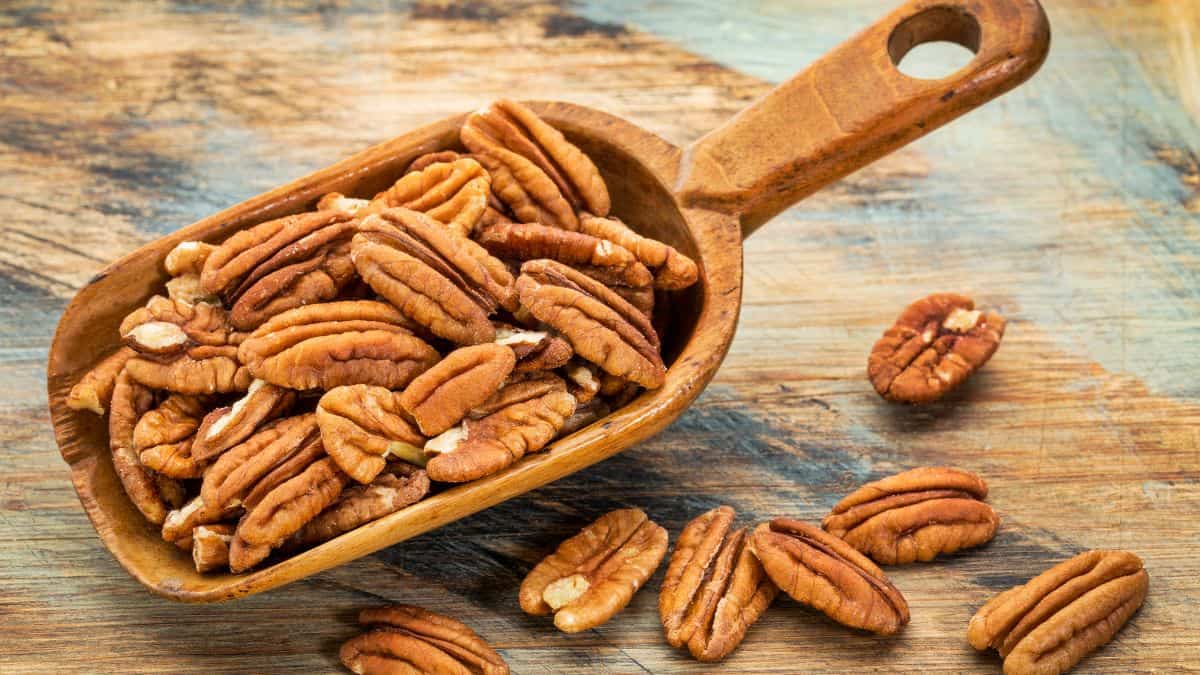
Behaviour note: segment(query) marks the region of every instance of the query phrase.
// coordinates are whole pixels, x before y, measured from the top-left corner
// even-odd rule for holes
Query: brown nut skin
[[[318,404],[316,417],[325,449],[343,471],[362,484],[371,483],[385,468],[389,456],[394,456],[422,466],[426,460],[420,448],[426,440],[406,417],[397,393],[383,388],[364,385],[353,385],[334,388],[323,395]]]
[[[936,294],[913,302],[875,344],[868,359],[868,376],[876,390],[884,399],[909,403],[930,403],[962,383],[970,374],[984,365],[996,351],[1004,333],[1006,322],[999,314],[974,310],[974,303],[970,298],[953,294]]]
[[[118,376],[124,368],[127,361],[136,355],[136,351],[125,345],[100,361],[73,386],[68,395],[66,403],[69,408],[76,410],[88,410],[98,415],[104,415],[109,405]]]
[[[243,397],[231,405],[212,410],[203,418],[197,431],[191,451],[193,456],[200,460],[208,460],[243,441],[267,422],[280,416],[292,406],[296,397],[295,392],[260,380],[254,380]]]
[[[341,385],[367,384],[400,389],[441,358],[432,347],[409,331],[407,321],[392,307],[384,303],[369,301],[340,301],[299,307],[273,317],[257,329],[239,347],[238,355],[253,376],[286,388],[305,390],[318,388],[328,390]]]
[[[229,524],[219,524],[198,525],[191,534],[192,544],[191,551],[194,564],[197,572],[204,573],[218,570],[229,565],[229,546],[234,534],[234,526]]]
[[[133,311],[122,322],[118,330],[124,342],[141,354],[154,355],[167,355],[181,353],[194,346],[220,347],[237,344],[242,337],[233,328],[224,309],[219,306],[207,303],[192,304],[157,295],[150,298],[144,306]]]
[[[823,529],[842,539],[880,564],[892,565],[931,560],[938,555],[981,545],[993,539],[999,524],[999,515],[983,500],[987,495],[987,487],[982,478],[970,472],[950,467],[921,467],[866,484],[839,502],[822,522]]]
[[[554,553],[548,556],[532,569],[521,584],[519,599],[522,610],[533,615],[544,615],[555,611],[555,626],[564,632],[573,633],[596,627],[606,622],[627,605],[637,591],[653,574],[666,554],[668,539],[666,530],[653,522],[639,508],[610,511],[586,527],[578,534],[562,542]]]
[[[221,455],[205,473],[200,493],[205,504],[214,509],[226,509],[243,505],[248,494],[261,481],[273,471],[301,452],[319,437],[315,414],[305,414],[279,420],[265,427],[240,444]]]
[[[573,267],[599,268],[614,284],[637,288],[649,287],[653,279],[648,269],[629,250],[608,240],[581,233],[535,223],[498,224],[483,228],[476,240],[496,257],[523,261],[543,258],[552,259]]]
[[[237,346],[200,346],[189,348],[186,352],[163,359],[139,356],[130,359],[126,364],[126,369],[132,378],[144,385],[156,389],[191,395],[245,392],[254,378],[249,370],[239,362]]]
[[[357,276],[349,255],[349,242],[356,229],[356,224],[352,221],[329,226],[302,239],[262,264],[244,283],[254,282],[240,292],[230,311],[230,322],[239,330],[252,330],[274,315],[304,305],[334,300]]]
[[[426,436],[435,436],[458,424],[471,409],[483,403],[498,390],[515,367],[516,357],[511,348],[493,343],[458,348],[410,383],[399,398],[400,403]]]
[[[209,403],[205,398],[178,394],[172,394],[157,407],[149,411],[139,419],[133,433],[133,447],[143,465],[170,478],[183,479],[200,478],[206,465],[196,458],[192,452],[194,434]]]
[[[737,648],[748,630],[775,599],[779,590],[769,578],[750,549],[745,528],[730,530],[736,514],[731,507],[721,506],[697,517],[686,525],[675,546],[659,596],[659,611],[668,643],[675,647],[686,645],[696,660],[708,662],[721,660]]]
[[[487,208],[491,189],[491,177],[474,158],[456,157],[447,161],[431,162],[413,171],[412,168],[387,190],[375,196],[367,206],[357,211],[356,216],[361,217],[395,207],[402,207],[421,212],[441,223],[461,237],[469,236]]]
[[[642,264],[654,271],[654,287],[664,290],[680,290],[691,286],[697,281],[699,274],[697,265],[693,260],[669,245],[638,234],[618,219],[612,217],[604,218],[585,213],[580,215],[580,231],[590,235],[619,245],[632,252]]]
[[[394,605],[385,607],[366,609],[359,613],[359,623],[372,629],[343,643],[339,654],[342,663],[353,672],[362,675],[389,675],[399,673],[434,673],[452,675],[507,675],[510,671],[500,655],[472,630],[462,622],[410,605]]]
[[[389,472],[382,473],[370,484],[352,486],[343,491],[337,502],[332,505],[306,524],[289,541],[287,545],[297,547],[308,547],[333,539],[341,534],[400,510],[423,499],[429,493],[430,481],[424,470],[405,463],[396,463]]]
[[[807,523],[787,518],[778,518],[757,528],[750,537],[753,550],[770,578],[781,590],[797,601],[815,608],[841,624],[883,635],[895,634],[909,621],[908,606],[900,591],[894,587],[883,572],[866,557],[841,540]]]
[[[133,439],[136,423],[154,404],[154,392],[135,381],[126,369],[118,375],[114,388],[109,413],[109,441],[114,469],[132,503],[149,522],[162,525],[169,509],[166,500],[154,476],[141,463],[133,447]]]
[[[1002,592],[980,608],[970,621],[967,632],[968,642],[978,650],[995,649],[1004,657],[1004,672],[1008,675],[1051,675],[1068,671],[1086,655],[1110,641],[1142,604],[1148,589],[1148,575],[1139,557],[1128,551],[1092,550],[1058,564],[1023,584]]]

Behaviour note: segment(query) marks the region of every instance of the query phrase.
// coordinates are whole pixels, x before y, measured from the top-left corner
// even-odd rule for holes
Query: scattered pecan
[[[970,472],[948,467],[921,467],[866,484],[839,502],[822,522],[823,528],[881,564],[890,565],[932,560],[937,555],[981,545],[992,539],[999,525],[999,517],[985,501],[988,489],[982,478]]]
[[[681,290],[694,284],[698,278],[698,268],[694,261],[671,246],[650,238],[642,236],[614,217],[604,218],[585,213],[580,215],[580,231],[619,245],[632,252],[642,264],[654,271],[654,287],[665,290]]]
[[[369,301],[340,301],[299,307],[273,317],[257,329],[240,346],[238,356],[254,376],[280,386],[300,390],[319,388],[328,390],[341,385],[370,384],[393,388],[401,388],[440,359],[437,352],[425,342],[411,333],[404,318],[392,307],[384,303]]]
[[[214,509],[225,509],[242,504],[247,494],[266,476],[293,457],[301,453],[304,448],[320,440],[315,416],[311,413],[282,419],[268,425],[240,444],[222,454],[205,474],[200,493],[205,504]]]
[[[463,237],[469,236],[487,208],[491,182],[491,177],[475,159],[463,157],[446,162],[436,162],[405,174],[389,189],[375,196],[366,207],[355,212],[358,217],[396,207],[402,207],[421,212],[445,225],[452,231]]]
[[[552,259],[588,273],[595,272],[603,275],[603,281],[616,285],[639,288],[650,287],[652,280],[650,272],[631,252],[618,244],[586,234],[535,223],[496,224],[482,229],[478,239],[479,243],[496,257],[525,261],[544,258]]]
[[[973,372],[984,365],[998,348],[1004,332],[1006,322],[998,313],[975,310],[971,299],[956,294],[936,294],[913,302],[873,346],[868,361],[868,376],[876,390],[884,399],[912,403],[926,403],[936,400],[960,384]]]
[[[526,107],[508,100],[497,100],[487,107],[468,116],[460,132],[460,140],[486,167],[492,175],[494,191],[522,221],[543,223],[573,230],[579,228],[575,210],[586,210],[602,216],[609,212],[610,200],[607,188],[594,163],[559,132]]]
[[[133,447],[134,430],[137,422],[154,405],[154,394],[150,389],[134,380],[127,370],[123,370],[117,378],[111,400],[109,415],[109,441],[114,469],[131,501],[147,520],[156,524],[162,524],[169,509],[154,476],[141,464]]]
[[[73,410],[89,410],[99,415],[104,415],[111,399],[118,375],[122,372],[126,364],[136,353],[131,347],[122,347],[99,362],[78,381],[69,392],[66,403]]]
[[[608,373],[628,379],[648,388],[659,388],[665,380],[665,367],[659,353],[659,340],[648,318],[600,283],[575,270],[551,260],[535,260],[524,264],[515,285],[522,304],[538,319],[550,325],[565,337],[578,355],[598,365]]]
[[[370,484],[353,486],[343,491],[338,501],[310,521],[290,539],[289,546],[306,547],[327,541],[367,523],[378,519],[419,501],[428,494],[430,483],[426,471],[402,462],[393,464],[387,472],[381,474]]]
[[[205,416],[196,432],[191,450],[192,456],[199,460],[207,460],[242,442],[268,421],[277,418],[290,408],[296,397],[293,391],[256,379],[250,385],[245,395],[230,406],[225,406],[211,411]]]
[[[364,219],[360,224],[361,233],[353,239],[352,258],[361,276],[372,288],[412,319],[435,334],[458,344],[477,344],[494,340],[494,330],[487,317],[499,307],[515,308],[511,275],[502,262],[494,258],[473,241],[454,235],[420,213],[405,209],[393,209]]]
[[[236,344],[242,337],[232,329],[226,312],[218,306],[206,303],[191,304],[155,295],[144,306],[134,311],[122,321],[119,332],[125,342],[140,354],[165,356],[179,354],[195,346],[221,347]]]
[[[384,388],[364,385],[353,385],[334,388],[323,395],[317,407],[316,416],[325,449],[343,471],[360,483],[370,483],[385,469],[387,457],[394,456],[414,464],[424,464],[426,458],[420,448],[426,440],[406,417],[398,394]]]
[[[481,404],[498,391],[515,366],[515,354],[509,347],[493,343],[486,343],[457,349],[415,379],[404,391],[399,400],[404,409],[409,413],[426,436],[434,436],[459,423],[471,409]]]
[[[668,536],[665,529],[649,520],[643,510],[632,508],[613,511],[604,515],[564,542],[530,571],[521,584],[519,598],[522,609],[533,616],[555,613],[554,625],[564,632],[574,633],[601,625],[625,607],[639,588],[653,575],[667,550]]]
[[[996,649],[1004,659],[1004,672],[1009,675],[1055,674],[1067,671],[1087,654],[1110,641],[1142,604],[1148,589],[1149,578],[1140,558],[1131,552],[1092,550],[1058,564],[1023,584],[1000,593],[978,610],[968,624],[967,641],[978,650]]]
[[[193,437],[208,404],[206,398],[172,393],[158,407],[149,411],[138,420],[133,433],[133,448],[138,454],[142,464],[166,476],[182,479],[200,478],[205,465],[192,454]]]
[[[510,672],[502,658],[468,626],[456,620],[410,605],[393,605],[385,607],[363,610],[358,617],[360,623],[372,629],[349,640],[340,649],[341,662],[351,671],[363,675],[377,675],[397,673],[438,673],[470,675],[506,675]]]
[[[210,572],[225,567],[229,564],[229,548],[234,532],[234,526],[227,524],[210,524],[197,526],[193,531],[191,551],[196,571],[202,573]]]
[[[659,596],[659,611],[668,643],[675,647],[686,645],[693,656],[701,661],[719,661],[737,648],[748,630],[774,600],[779,589],[767,576],[761,565],[750,549],[745,528],[730,531],[736,513],[731,507],[721,506],[693,519],[684,529],[675,546]]]
[[[495,343],[509,347],[513,352],[517,362],[512,372],[519,374],[554,370],[567,364],[575,353],[567,341],[546,331],[539,331],[523,329],[499,322],[493,322],[495,329]]]
[[[782,590],[797,601],[815,608],[843,625],[885,635],[894,634],[909,621],[908,605],[902,595],[874,563],[840,539],[804,522],[785,518],[778,518],[757,528],[751,536],[751,546],[771,580]]]

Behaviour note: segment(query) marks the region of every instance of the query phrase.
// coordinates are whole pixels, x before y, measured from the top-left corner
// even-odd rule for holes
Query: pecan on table
[[[371,629],[342,644],[339,655],[343,664],[353,672],[362,675],[388,675],[398,673],[438,673],[470,675],[506,675],[510,672],[502,657],[466,625],[456,620],[411,605],[394,605],[364,610],[359,613],[359,623]]]
[[[597,278],[607,284],[636,288],[648,288],[653,280],[649,270],[627,249],[610,241],[579,232],[574,232],[536,223],[495,224],[482,229],[477,239],[482,246],[499,258],[524,261],[546,258],[558,261]]]
[[[241,443],[222,454],[205,473],[200,493],[205,504],[214,509],[227,509],[243,504],[248,493],[267,476],[294,457],[308,455],[306,449],[315,444],[319,447],[319,434],[315,415],[310,413],[278,420],[266,426]]]
[[[76,410],[88,410],[99,415],[104,415],[111,399],[118,375],[122,372],[128,360],[138,354],[132,348],[125,346],[101,360],[78,381],[69,392],[66,403],[69,408]]]
[[[927,403],[938,399],[964,381],[970,374],[984,365],[997,349],[1004,333],[1006,322],[999,314],[974,309],[974,301],[956,294],[936,294],[913,302],[873,346],[868,361],[868,376],[877,392],[885,399],[910,403]]]
[[[580,216],[580,231],[589,235],[600,238],[621,246],[633,253],[641,263],[654,272],[654,287],[665,290],[679,290],[689,287],[697,281],[699,275],[696,263],[690,258],[669,245],[639,234],[614,217],[604,218],[585,213]]]
[[[460,140],[481,161],[491,174],[495,193],[523,222],[538,222],[573,230],[579,228],[575,210],[585,210],[598,215],[607,215],[610,207],[610,197],[604,181],[592,160],[559,132],[526,107],[509,100],[499,100],[468,116],[460,132]]]
[[[110,447],[114,469],[132,503],[150,523],[162,524],[169,509],[159,484],[152,473],[142,465],[133,447],[133,437],[137,421],[154,406],[154,394],[152,390],[134,380],[126,369],[117,376],[111,400],[108,425]]]
[[[193,531],[191,537],[192,541],[191,552],[196,571],[204,574],[228,566],[229,562],[229,548],[235,529],[231,524],[218,523],[197,526]]]
[[[908,605],[902,595],[874,563],[840,539],[804,522],[785,518],[778,518],[757,528],[751,535],[751,546],[771,580],[793,599],[816,609],[843,625],[885,635],[894,634],[909,621]]]
[[[252,333],[239,347],[238,355],[253,376],[283,387],[300,390],[320,388],[328,390],[341,385],[368,384],[400,389],[439,360],[437,352],[423,340],[413,335],[402,315],[387,303],[368,301],[339,301],[298,307],[271,318]]]
[[[509,347],[513,352],[517,362],[512,372],[520,374],[554,370],[567,364],[575,353],[567,341],[546,331],[529,330],[498,322],[492,322],[495,329],[495,343]]]
[[[355,213],[359,217],[396,207],[402,207],[421,212],[441,223],[462,237],[468,237],[486,210],[491,189],[491,177],[475,159],[464,157],[445,162],[435,162],[404,175],[392,186],[372,199],[368,205]]]
[[[516,360],[513,350],[500,344],[486,343],[457,349],[412,381],[398,400],[426,436],[436,436],[460,422],[471,409],[483,403],[497,391],[514,368]]]
[[[579,356],[596,364],[610,374],[627,379],[650,389],[661,387],[665,378],[665,367],[659,352],[659,338],[646,317],[602,284],[571,268],[551,260],[533,260],[525,263],[515,284],[521,303],[537,319],[551,326],[565,337]]]
[[[641,509],[629,508],[609,512],[587,526],[578,534],[562,542],[555,552],[538,563],[523,580],[519,594],[520,605],[525,612],[532,615],[555,613],[554,625],[563,632],[574,633],[601,625],[625,607],[640,587],[651,577],[665,555],[668,543],[667,530],[652,522]]]
[[[250,385],[245,395],[230,406],[221,407],[211,411],[205,416],[196,432],[191,450],[192,456],[199,460],[208,460],[243,441],[267,422],[280,416],[290,408],[297,397],[293,391],[256,379]]]
[[[684,528],[675,546],[659,596],[659,611],[668,643],[675,647],[687,646],[691,654],[700,661],[720,661],[738,647],[748,630],[775,599],[779,589],[767,576],[761,564],[749,549],[746,528],[730,531],[736,514],[731,507],[721,506],[697,517]]]
[[[983,479],[973,473],[949,467],[921,467],[866,484],[840,501],[822,522],[823,528],[881,564],[890,565],[932,560],[935,556],[981,545],[992,539],[999,525],[999,515],[983,500],[987,495],[987,487]]]
[[[390,455],[408,462],[421,465],[425,464],[425,456],[421,448],[426,439],[405,415],[399,394],[381,387],[353,385],[334,388],[324,394],[317,407],[316,416],[325,449],[343,471],[361,484],[371,483],[385,468]]]
[[[206,398],[172,393],[157,407],[148,411],[138,421],[133,432],[133,447],[143,465],[171,478],[184,479],[200,478],[205,467],[204,463],[196,458],[192,451],[194,435],[207,408],[208,402]]]
[[[430,481],[424,470],[402,462],[397,462],[368,485],[356,485],[343,491],[338,500],[299,530],[288,542],[288,546],[307,547],[322,543],[365,524],[402,509],[421,500],[429,493]]]
[[[1023,584],[1000,593],[978,610],[970,621],[967,632],[968,642],[978,650],[996,649],[1004,659],[1004,672],[1008,675],[1051,675],[1067,671],[1088,654],[1111,640],[1143,603],[1148,589],[1148,575],[1139,557],[1131,552],[1092,550],[1058,564]]]

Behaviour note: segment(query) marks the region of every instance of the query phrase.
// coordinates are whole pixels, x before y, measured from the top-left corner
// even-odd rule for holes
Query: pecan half
[[[659,339],[647,317],[600,283],[575,270],[551,260],[535,260],[524,264],[515,285],[522,305],[536,318],[554,328],[566,338],[579,356],[596,364],[610,374],[625,378],[651,389],[660,387],[665,379],[665,367],[659,352]]]
[[[412,161],[404,171],[405,175],[415,172],[421,171],[432,164],[453,162],[463,157],[462,153],[452,150],[444,150],[427,153],[419,156]]]
[[[369,285],[411,319],[437,335],[458,344],[477,344],[494,340],[494,330],[487,317],[499,307],[515,308],[511,275],[504,265],[471,240],[455,235],[420,213],[406,209],[394,209],[365,218],[360,224],[361,233],[353,239],[352,257],[358,272]]]
[[[343,664],[353,672],[363,675],[378,675],[398,673],[450,673],[468,675],[506,675],[510,672],[502,658],[488,644],[466,625],[453,619],[411,605],[394,605],[386,607],[362,610],[358,622],[372,629],[347,641],[342,645],[339,655]]]
[[[499,100],[468,116],[460,132],[461,142],[475,154],[491,173],[496,194],[523,222],[539,222],[574,230],[579,226],[574,210],[586,210],[602,216],[609,212],[610,200],[607,188],[594,163],[559,132],[526,107],[509,100]]]
[[[388,472],[382,473],[370,484],[353,486],[343,491],[338,501],[310,521],[290,539],[289,546],[306,547],[327,541],[367,523],[378,519],[419,501],[427,495],[430,487],[430,481],[425,471],[405,463],[395,463]]]
[[[567,385],[557,374],[545,372],[534,372],[511,377],[502,388],[481,404],[470,411],[467,416],[470,420],[480,420],[510,406],[540,398],[552,392],[567,392]]]
[[[495,329],[495,343],[509,347],[513,352],[517,362],[512,372],[519,374],[554,370],[567,364],[575,353],[567,341],[546,331],[539,331],[522,329],[503,323],[493,322]]]
[[[555,613],[555,626],[565,632],[574,633],[601,625],[625,607],[639,588],[653,575],[667,550],[668,536],[665,529],[651,521],[641,509],[631,508],[608,512],[563,543],[529,572],[521,584],[519,598],[522,609],[533,616]]]
[[[355,385],[334,388],[323,395],[315,412],[325,449],[343,470],[359,483],[370,483],[385,469],[388,456],[394,456],[414,464],[424,465],[425,457],[421,448],[426,440],[406,417],[398,394],[384,388],[364,385]]]
[[[177,394],[172,394],[157,407],[149,411],[138,420],[133,432],[133,448],[138,454],[142,464],[168,477],[184,479],[200,478],[205,465],[192,454],[193,437],[208,404],[206,398]]]
[[[653,321],[654,309],[656,305],[656,298],[654,288],[650,286],[635,288],[618,285],[606,284],[612,291]]]
[[[992,539],[999,525],[999,517],[991,507],[982,500],[987,497],[987,487],[983,479],[973,473],[949,467],[921,467],[866,484],[839,502],[822,522],[823,528],[881,564],[890,565],[932,560],[937,555],[981,545]]]
[[[257,329],[239,347],[238,356],[254,376],[280,386],[300,390],[319,388],[328,390],[341,385],[370,384],[392,388],[401,388],[440,359],[437,351],[408,330],[406,320],[390,305],[372,301],[340,301],[299,307],[273,317]]]
[[[494,342],[457,349],[412,381],[399,398],[400,403],[416,422],[425,436],[434,436],[459,423],[471,409],[483,403],[497,391],[514,368],[516,360],[512,349]]]
[[[452,231],[463,237],[469,236],[487,208],[490,193],[491,177],[476,160],[467,156],[448,161],[431,163],[416,170],[411,170],[385,191],[375,196],[367,206],[356,213],[358,217],[396,207],[403,207],[421,212],[444,224]]]
[[[280,416],[290,408],[296,397],[293,391],[256,379],[250,385],[245,395],[231,405],[215,409],[205,416],[196,432],[191,450],[192,456],[199,460],[206,460],[216,456],[246,439],[265,423]]]
[[[984,365],[997,349],[1004,333],[1006,322],[998,313],[975,310],[971,299],[956,294],[936,294],[913,302],[873,346],[868,361],[868,376],[877,392],[885,399],[911,403],[926,403],[936,400],[960,384],[973,372]]]
[[[69,392],[66,402],[69,408],[76,410],[89,410],[99,415],[104,415],[111,399],[118,375],[122,372],[126,363],[137,354],[131,347],[122,347],[99,362],[78,381]]]
[[[785,518],[778,518],[757,528],[750,537],[753,550],[770,578],[782,590],[797,601],[813,607],[843,625],[885,635],[894,634],[909,621],[908,605],[902,595],[875,564],[843,541],[807,523]]]
[[[225,509],[240,505],[244,502],[246,496],[254,487],[274,470],[319,440],[316,418],[312,413],[280,420],[265,427],[240,444],[221,455],[205,474],[200,493],[205,504],[214,509]]]
[[[236,344],[241,338],[233,329],[225,311],[218,306],[206,303],[191,304],[156,295],[150,298],[146,305],[134,311],[122,321],[119,332],[125,343],[142,355],[176,355],[196,346],[222,347]]]
[[[967,633],[969,643],[978,650],[995,649],[1004,657],[1004,673],[1011,675],[1063,673],[1068,670],[1087,654],[1111,640],[1143,603],[1148,587],[1148,575],[1139,557],[1131,552],[1095,550],[1086,552],[1052,567],[1024,584],[1000,593],[977,611],[970,621]]]
[[[249,370],[238,361],[238,348],[231,345],[221,347],[203,346],[193,347],[182,353],[163,359],[150,356],[131,358],[126,365],[126,369],[135,380],[151,388],[192,395],[246,391],[254,379]]]
[[[619,245],[632,252],[642,264],[654,271],[654,287],[665,290],[681,290],[694,284],[698,278],[698,267],[694,261],[671,246],[650,238],[642,236],[614,217],[604,218],[585,213],[580,215],[580,231]]]
[[[132,503],[149,522],[162,525],[169,509],[166,501],[154,476],[141,463],[133,447],[134,430],[137,422],[154,405],[154,393],[150,389],[134,380],[127,370],[123,370],[117,378],[111,400],[109,415],[109,441],[114,469]]]
[[[204,573],[216,570],[229,565],[229,548],[234,532],[234,526],[229,524],[210,524],[197,526],[193,531],[191,551],[195,567],[197,572]]]
[[[498,257],[523,261],[545,258],[552,259],[588,273],[594,269],[603,274],[604,282],[623,286],[641,288],[650,286],[652,279],[650,272],[629,250],[608,240],[581,233],[535,223],[495,224],[484,228],[477,239],[489,252]]]
[[[312,233],[261,264],[243,283],[249,285],[238,293],[238,297],[230,312],[231,323],[241,330],[252,330],[271,317],[288,310],[305,305],[333,300],[352,282],[358,278],[350,257],[350,238],[355,230],[355,222],[341,222]]]
[[[668,643],[675,647],[687,645],[691,654],[700,661],[722,660],[740,644],[750,626],[754,624],[775,598],[779,589],[767,576],[761,564],[749,549],[746,528],[730,531],[736,514],[731,507],[721,506],[693,519],[684,529],[675,546],[659,596],[659,611]]]

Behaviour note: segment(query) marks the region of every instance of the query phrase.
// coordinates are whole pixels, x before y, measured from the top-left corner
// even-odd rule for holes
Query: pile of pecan
[[[666,374],[655,316],[656,299],[697,282],[696,263],[669,245],[644,237],[611,215],[608,188],[592,161],[555,129],[519,103],[499,101],[467,118],[460,131],[461,148],[418,157],[392,186],[369,199],[328,193],[314,210],[255,225],[218,242],[184,241],[165,258],[165,294],[152,297],[119,326],[124,347],[104,359],[71,390],[69,406],[107,415],[113,466],[134,505],[165,539],[192,553],[197,570],[250,570],[276,551],[287,553],[320,543],[421,500],[434,484],[466,482],[492,474],[624,405],[642,390],[662,387]]]

